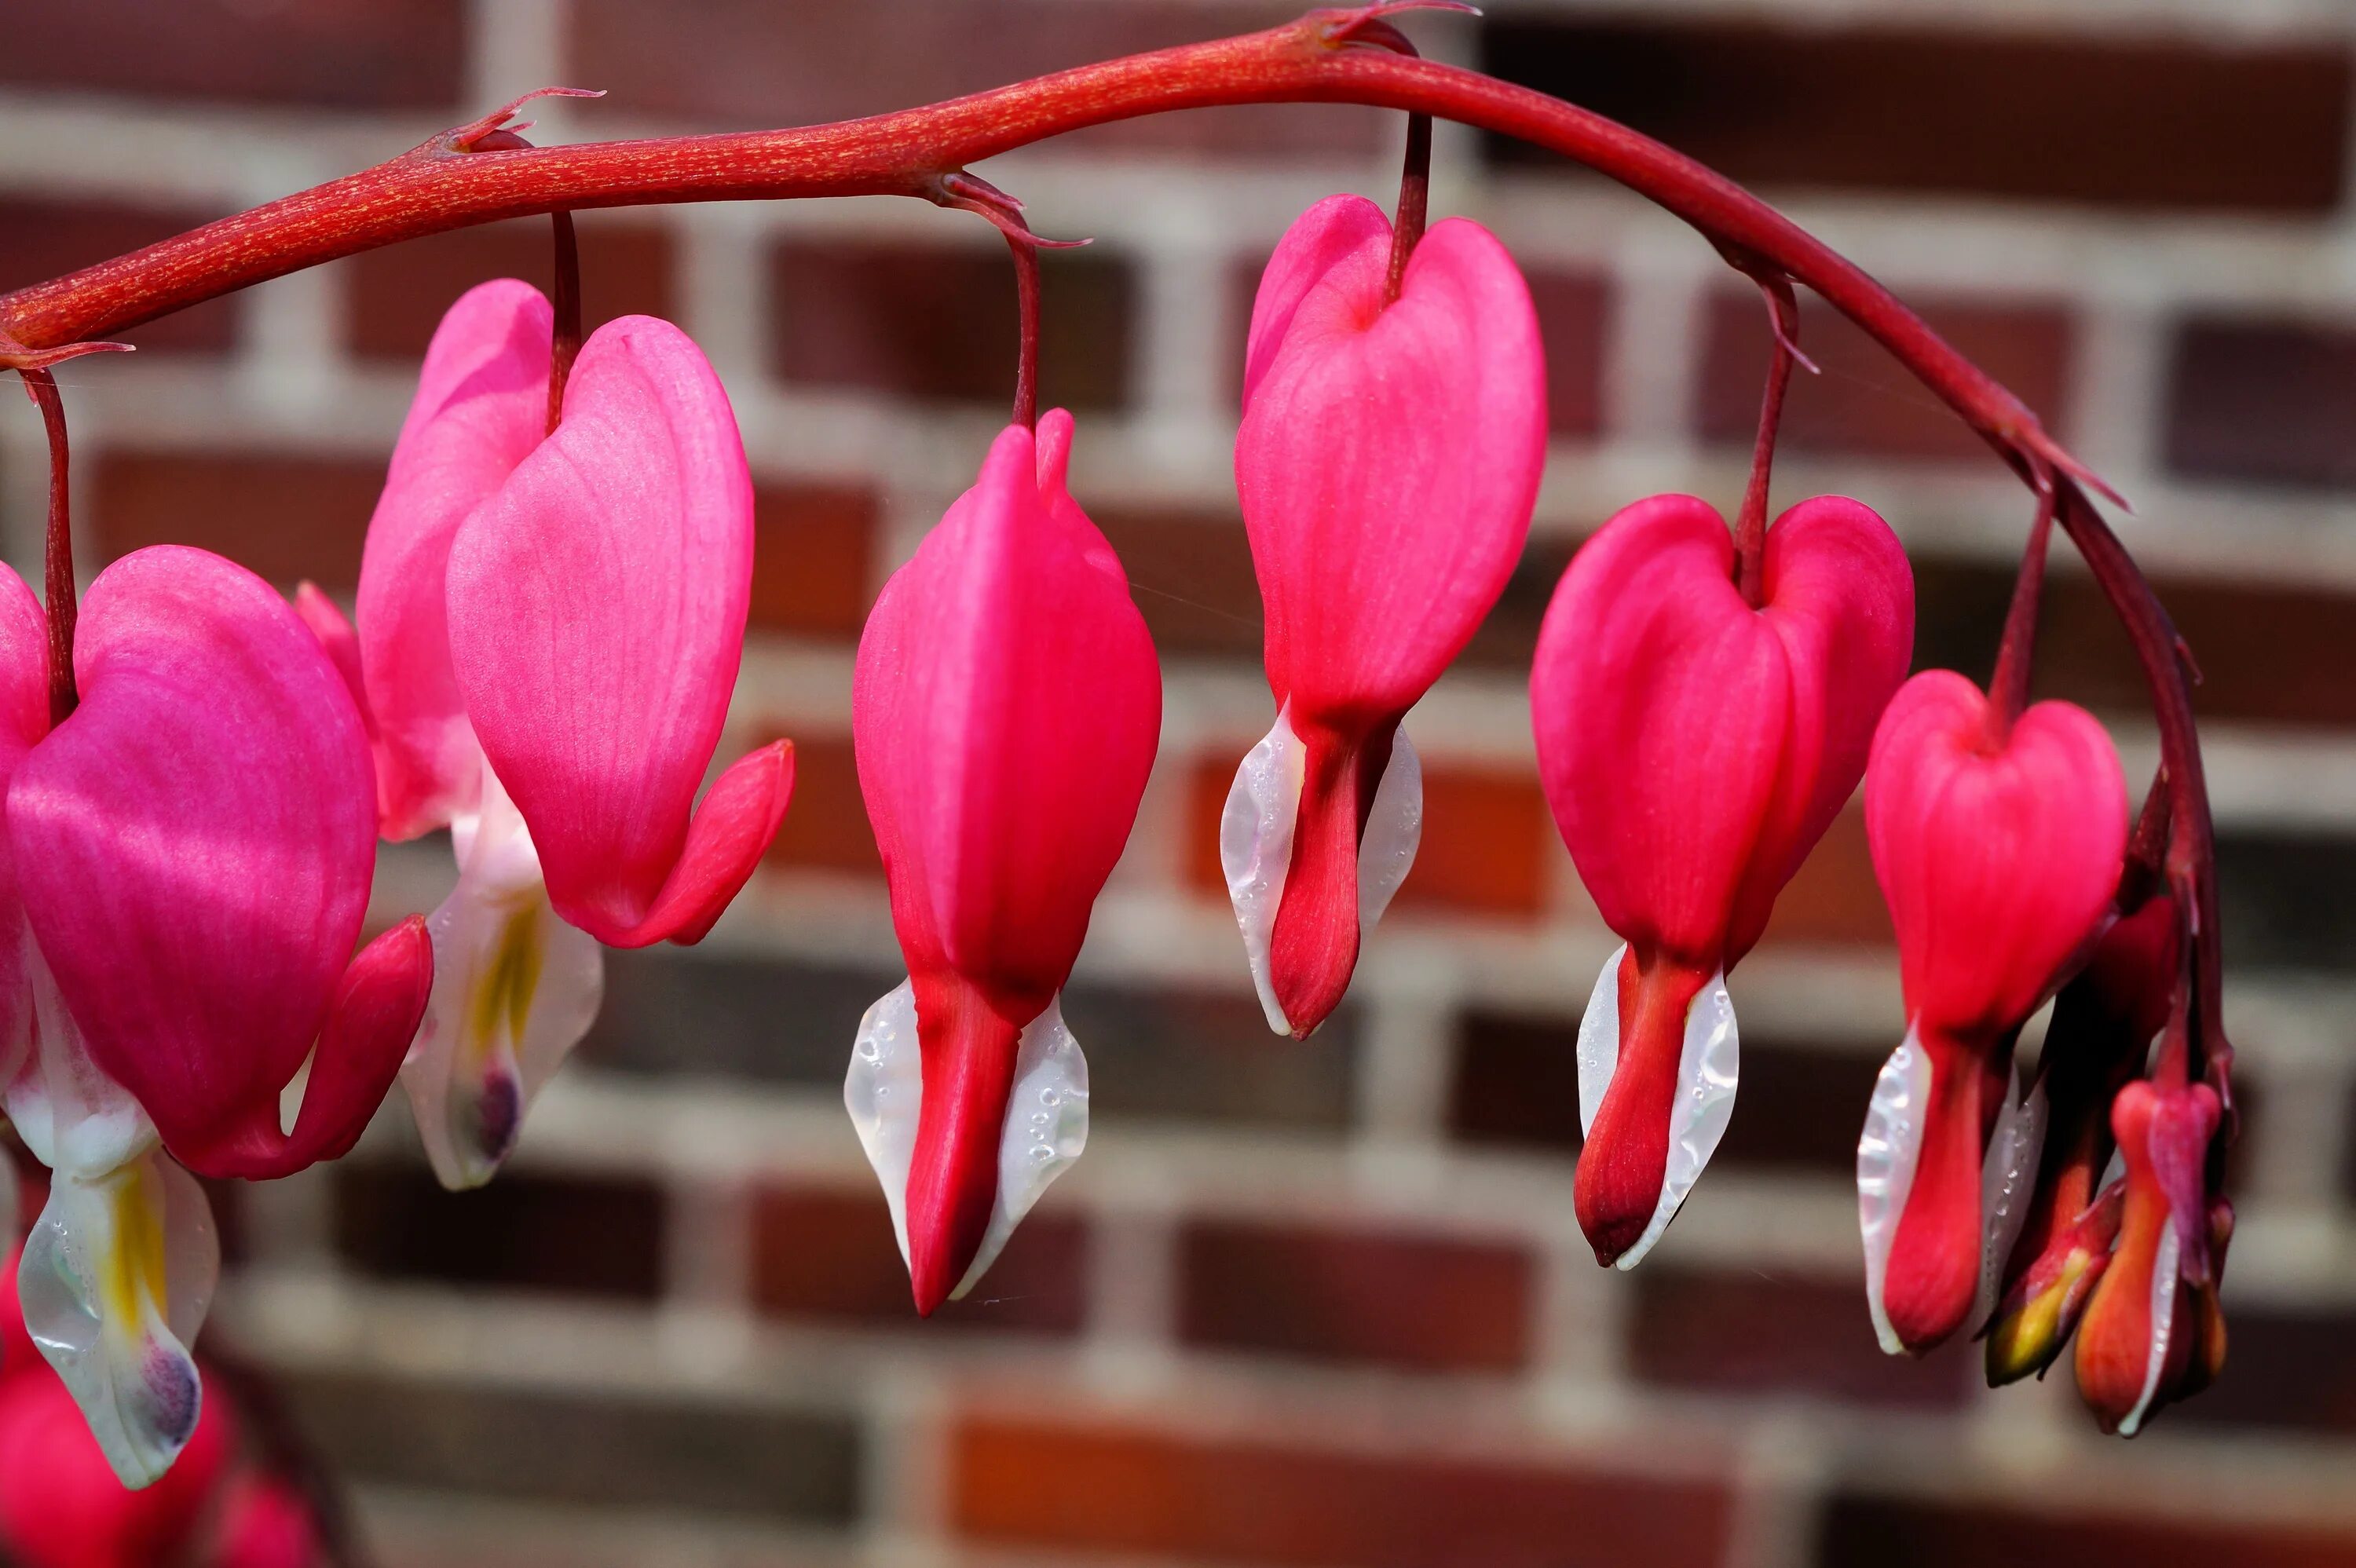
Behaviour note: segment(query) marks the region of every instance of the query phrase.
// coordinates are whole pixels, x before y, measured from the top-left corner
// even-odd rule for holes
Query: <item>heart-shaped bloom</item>
[[[860,783],[887,872],[894,923],[911,976],[863,1019],[846,1084],[846,1104],[887,1197],[919,1311],[927,1314],[976,1282],[1047,1183],[1080,1153],[1087,1131],[1086,1062],[1061,1019],[1057,997],[1078,955],[1095,900],[1128,840],[1159,740],[1159,664],[1115,553],[1067,493],[1071,416],[1057,410],[997,437],[977,479],[883,591],[861,640],[854,681],[854,739]]]
[[[1455,218],[1432,226],[1411,254],[1396,299],[1386,300],[1393,228],[1379,207],[1351,195],[1315,205],[1289,229],[1262,275],[1250,325],[1236,464],[1237,487],[1265,610],[1265,667],[1278,712],[1275,727],[1241,764],[1222,820],[1221,857],[1262,1004],[1272,1029],[1305,1038],[1338,1006],[1354,969],[1363,932],[1374,924],[1409,869],[1420,834],[1421,774],[1399,723],[1470,639],[1505,586],[1526,540],[1544,463],[1547,422],[1543,354],[1528,289],[1503,246],[1482,227]]]
[[[1738,1038],[1725,976],[1762,936],[1776,896],[1856,788],[1881,711],[1905,675],[1913,635],[1912,579],[1901,547],[1877,514],[1846,497],[1815,497],[1787,511],[1764,535],[1763,603],[1754,610],[1736,588],[1734,538],[1713,507],[1691,496],[1656,496],[1622,510],[1580,550],[1558,589],[1542,625],[1530,687],[1540,777],[1565,841],[1606,924],[1624,940],[1605,964],[1582,1022],[1578,1049],[1581,1120],[1587,1135],[1574,1189],[1578,1218],[1601,1263],[1633,1266],[1665,1232],[1726,1129],[1738,1082]]]
[[[2046,1104],[2046,1131],[2034,1189],[2020,1233],[1998,1285],[2000,1299],[1987,1334],[1987,1370],[1992,1386],[2044,1371],[2059,1355],[2108,1263],[2122,1215],[2122,1184],[2108,1178],[2115,1149],[2110,1125],[2112,1102],[2142,1069],[2153,1040],[2165,1023],[2179,962],[2180,914],[2173,898],[2160,893],[2110,926],[2084,966],[2059,992],[2041,1050],[2036,1087]]]
[[[2133,1437],[2158,1407],[2206,1388],[2222,1367],[2226,1334],[2217,1293],[2233,1222],[2231,1205],[2207,1196],[2203,1173],[2222,1112],[2215,1091],[2200,1083],[2169,1089],[2141,1081],[2128,1084],[2111,1105],[2111,1125],[2125,1168],[2125,1203],[2115,1251],[2086,1308],[2074,1351],[2079,1390],[2105,1431]]]
[[[372,725],[385,836],[405,839],[447,824],[462,870],[457,888],[431,918],[437,983],[403,1076],[435,1172],[451,1188],[487,1181],[513,1146],[530,1099],[594,1019],[603,987],[599,943],[626,947],[700,940],[747,880],[777,829],[791,785],[791,749],[781,741],[738,761],[694,802],[720,740],[741,654],[753,562],[752,489],[742,443],[724,390],[700,350],[673,325],[644,316],[616,319],[591,336],[573,367],[556,431],[545,431],[552,309],[535,288],[509,279],[476,287],[452,306],[436,332],[367,539],[358,597],[359,695]],[[331,606],[312,596],[305,603],[331,649],[345,642]]]
[[[1899,944],[1908,1034],[1879,1075],[1858,1150],[1858,1189],[1870,1311],[1885,1350],[1922,1354],[1993,1302],[1994,1282],[2027,1211],[2041,1131],[2043,1095],[2019,1099],[2011,1048],[2019,1029],[2098,936],[2119,880],[2127,826],[2124,774],[2110,740],[2092,715],[2066,702],[2039,702],[2005,727],[1979,688],[1952,670],[1919,674],[1893,698],[1875,736],[1865,784],[1869,848]]]
[[[252,572],[204,551],[160,546],[126,556],[101,575],[85,599],[74,656],[80,705],[58,727],[13,688],[0,706],[11,735],[5,829],[16,896],[0,912],[16,995],[5,1109],[28,1147],[54,1173],[46,1207],[27,1244],[18,1286],[27,1328],[87,1412],[97,1440],[127,1484],[154,1481],[188,1439],[199,1417],[199,1383],[187,1350],[211,1291],[219,1252],[201,1190],[179,1165],[216,1177],[280,1177],[348,1150],[388,1091],[433,979],[423,923],[406,921],[354,956],[372,878],[377,834],[367,739],[342,679],[298,616]],[[40,613],[20,580],[0,572],[0,661],[15,688],[46,661]],[[291,1132],[281,1125],[281,1093],[308,1060],[306,1088]]]

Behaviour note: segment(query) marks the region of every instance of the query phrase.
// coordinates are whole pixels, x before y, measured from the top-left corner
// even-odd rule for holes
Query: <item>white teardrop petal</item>
[[[2118,1432],[2122,1436],[2134,1437],[2155,1403],[2167,1360],[2177,1295],[2180,1242],[2173,1221],[2164,1226],[2157,1250],[2151,1284],[2149,1312],[2150,1330],[2146,1375],[2137,1403],[2119,1424]]]
[[[561,920],[549,901],[536,852],[521,817],[486,766],[484,806],[468,838],[457,887],[427,921],[436,965],[427,1008],[401,1074],[422,1139],[441,1184],[455,1190],[482,1186],[493,1177],[514,1147],[535,1096],[593,1023],[602,1000],[603,955],[596,940]]]
[[[994,1262],[1015,1229],[1050,1183],[1083,1152],[1087,1136],[1089,1094],[1087,1065],[1077,1044],[1061,1018],[1059,997],[1023,1029],[1019,1040],[1013,1082],[1001,1135],[998,1185],[992,1212],[976,1256],[950,1297],[962,1299]],[[906,1192],[922,1106],[922,1072],[913,987],[905,982],[870,1007],[860,1027],[845,1083],[845,1107],[886,1198],[904,1262],[907,1261]]]
[[[1221,862],[1256,988],[1269,1027],[1280,1035],[1291,1032],[1273,989],[1270,959],[1273,928],[1283,891],[1304,777],[1305,750],[1290,726],[1288,714],[1280,712],[1271,731],[1243,758],[1223,810],[1220,835]]]
[[[1582,1136],[1590,1134],[1616,1067],[1619,1046],[1618,972],[1628,949],[1623,943],[1605,960],[1581,1020],[1575,1049]]]
[[[1933,1083],[1931,1062],[1912,1030],[1888,1060],[1877,1077],[1858,1149],[1857,1180],[1869,1310],[1881,1349],[1892,1355],[1905,1354],[1905,1347],[1888,1318],[1883,1295],[1888,1263],[1913,1180],[1924,1129],[1924,1115]]]
[[[1419,848],[1423,812],[1422,773],[1419,755],[1402,728],[1395,733],[1391,752],[1376,792],[1361,837],[1358,861],[1359,920],[1362,937],[1378,923],[1411,869]]]
[[[1699,1178],[1730,1124],[1738,1088],[1739,1040],[1733,1005],[1721,970],[1697,993],[1687,1008],[1678,1064],[1677,1094],[1672,1105],[1670,1133],[1662,1188],[1654,1215],[1637,1242],[1615,1261],[1619,1270],[1634,1268],[1660,1239]]]
[[[126,1488],[144,1488],[166,1473],[195,1431],[201,1406],[202,1386],[190,1349],[206,1314],[219,1273],[219,1243],[204,1193],[193,1178],[161,1153],[153,1151],[94,1179],[60,1173],[52,1181],[48,1202],[25,1244],[17,1279],[27,1331],[73,1394],[108,1461]]]
[[[2033,1084],[2025,1099],[2019,1094],[2019,1069],[2016,1061],[1987,1147],[1982,1170],[1982,1264],[1973,1323],[1985,1324],[1996,1308],[2004,1269],[2025,1224],[2041,1156],[2048,1102],[2041,1079]]]
[[[135,1098],[112,1080],[91,1057],[27,925],[19,936],[33,1028],[29,1056],[5,1089],[5,1110],[31,1153],[44,1165],[58,1172],[96,1178],[128,1163],[155,1147],[156,1133]]]

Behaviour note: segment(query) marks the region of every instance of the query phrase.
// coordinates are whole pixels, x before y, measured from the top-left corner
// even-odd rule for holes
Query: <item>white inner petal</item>
[[[24,1245],[17,1286],[27,1332],[72,1393],[110,1465],[125,1487],[145,1488],[166,1472],[194,1432],[201,1408],[201,1381],[189,1349],[203,1322],[218,1276],[219,1243],[203,1190],[190,1175],[157,1150],[94,1179],[59,1172],[52,1180],[48,1202]]]
[[[1879,1072],[1870,1100],[1858,1151],[1857,1176],[1859,1217],[1865,1254],[1869,1307],[1880,1346],[1888,1354],[1904,1354],[1906,1348],[1889,1320],[1883,1296],[1888,1263],[1911,1189],[1920,1152],[1933,1078],[1930,1060],[1911,1030]]]
[[[1616,1066],[1619,1046],[1618,971],[1628,950],[1623,943],[1605,961],[1582,1017],[1575,1050],[1582,1136],[1590,1135]]]
[[[1242,760],[1224,807],[1220,833],[1221,863],[1264,1016],[1275,1033],[1292,1032],[1273,989],[1270,959],[1273,929],[1282,897],[1304,782],[1305,749],[1289,723],[1289,704],[1268,734]],[[1423,811],[1422,773],[1419,755],[1402,729],[1395,734],[1392,751],[1371,804],[1358,855],[1359,925],[1362,937],[1376,924],[1409,872],[1419,848]]]
[[[2145,1380],[2137,1403],[2119,1424],[2119,1435],[2128,1437],[2136,1435],[2157,1398],[2167,1359],[2176,1301],[2180,1243],[2172,1216],[2163,1229],[2156,1254],[2150,1290],[2150,1334]]]
[[[550,906],[535,848],[519,815],[487,765],[482,811],[469,820],[457,886],[427,920],[436,965],[427,1008],[401,1073],[419,1132],[439,1180],[455,1190],[488,1182],[511,1150],[532,1100],[594,1021],[602,1000],[603,951],[594,938],[563,922]]]
[[[1087,1136],[1088,1086],[1085,1058],[1061,1017],[1059,997],[1023,1029],[1019,1040],[1013,1083],[1001,1136],[998,1189],[980,1248],[951,1297],[963,1298],[994,1262],[1013,1231],[1051,1182],[1083,1152]],[[885,1194],[904,1262],[907,1260],[906,1190],[921,1114],[922,1073],[913,987],[905,981],[870,1008],[861,1023],[845,1083],[845,1105],[867,1157]]]
[[[2048,1104],[2042,1080],[2033,1083],[2025,1100],[2019,1095],[2019,1068],[2014,1061],[1982,1166],[1982,1218],[1983,1256],[1973,1323],[1985,1324],[1995,1310],[2005,1268],[2025,1224],[2040,1160]]]
[[[31,1016],[30,1052],[0,1099],[10,1120],[36,1158],[53,1170],[95,1179],[131,1162],[155,1145],[156,1135],[143,1108],[91,1060],[27,924],[20,926],[19,937]]]

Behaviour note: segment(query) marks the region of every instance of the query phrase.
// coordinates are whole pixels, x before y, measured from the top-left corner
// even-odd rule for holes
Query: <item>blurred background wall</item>
[[[1164,755],[1065,1008],[1094,1067],[1094,1138],[973,1299],[922,1327],[839,1093],[857,1017],[900,973],[848,744],[851,655],[866,604],[973,471],[1011,392],[1012,300],[1003,247],[972,218],[890,200],[671,208],[584,219],[587,311],[678,318],[726,377],[761,484],[755,618],[728,752],[789,733],[801,774],[773,864],[701,948],[612,955],[606,1012],[496,1187],[461,1199],[433,1187],[398,1104],[342,1167],[221,1197],[234,1265],[217,1328],[277,1369],[396,1565],[1070,1564],[1412,1568],[2356,1563],[2356,216],[2346,197],[2356,12],[2343,0],[1490,0],[1487,18],[1408,17],[1429,49],[1611,112],[1750,181],[1899,290],[2137,503],[2125,528],[2200,657],[2247,1112],[2225,1381],[2131,1446],[2097,1436],[2063,1377],[1989,1396],[1966,1349],[1901,1365],[1876,1351],[1862,1301],[1849,1167],[1868,1086],[1901,1023],[1888,932],[1854,811],[1815,854],[1735,985],[1746,1050],[1741,1107],[1716,1165],[1662,1248],[1633,1276],[1598,1271],[1572,1221],[1575,1019],[1611,943],[1580,891],[1534,780],[1524,682],[1537,618],[1570,550],[1619,504],[1661,488],[1738,499],[1766,343],[1757,298],[1683,229],[1590,176],[1443,127],[1434,206],[1494,226],[1529,273],[1549,349],[1555,449],[1527,560],[1471,654],[1410,720],[1430,788],[1423,854],[1333,1026],[1297,1046],[1260,1025],[1215,868],[1215,816],[1237,757],[1269,725],[1253,584],[1228,471],[1242,334],[1258,264],[1298,211],[1336,187],[1391,197],[1399,123],[1347,108],[1225,111],[1083,134],[987,166],[1047,234],[1097,241],[1047,259],[1045,393],[1082,414],[1074,487],[1121,550],[1166,662]],[[1286,20],[1293,7],[1248,0],[12,0],[0,16],[0,286],[31,282],[378,160],[541,84],[604,87],[605,101],[536,104],[542,142],[823,120],[895,108],[1104,56]],[[141,353],[66,368],[84,572],[149,541],[193,541],[345,595],[418,358],[441,308],[477,280],[547,274],[538,220],[412,243],[261,288],[132,333]],[[1837,488],[1879,507],[1914,552],[1922,607],[1918,659],[1986,677],[2028,506],[2015,483],[1880,352],[1811,301],[1777,503]],[[2038,682],[2105,714],[2140,788],[2155,750],[2127,647],[2072,561],[2049,598]],[[0,420],[0,540],[35,572],[45,477],[38,420],[16,399]],[[451,877],[440,841],[384,854],[378,915],[431,906]]]

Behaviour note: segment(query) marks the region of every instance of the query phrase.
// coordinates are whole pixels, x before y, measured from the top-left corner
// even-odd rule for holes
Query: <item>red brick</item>
[[[1187,1343],[1224,1349],[1274,1351],[1323,1360],[1374,1362],[1425,1371],[1513,1371],[1527,1362],[1535,1264],[1521,1247],[1353,1228],[1205,1220],[1187,1224],[1180,1234],[1180,1338]]]
[[[364,533],[384,480],[383,460],[313,457],[267,452],[148,453],[108,450],[99,455],[91,488],[84,540],[96,560],[110,560],[155,543],[198,545],[235,560],[273,582],[287,587],[307,578],[334,592],[356,586]]]
[[[1016,365],[1016,310],[1012,267],[1001,248],[951,248],[866,240],[809,239],[784,242],[773,252],[771,278],[774,316],[773,368],[786,380],[894,393],[912,398],[1011,404]],[[1130,268],[1118,254],[1098,248],[1042,255],[1041,404],[1085,411],[1116,408],[1126,402],[1136,289]]]
[[[1421,844],[1413,868],[1397,897],[1400,906],[1525,917],[1537,915],[1544,907],[1554,829],[1543,794],[1527,774],[1430,763],[1424,765],[1425,809]],[[1188,862],[1189,880],[1205,892],[1225,896],[1226,885],[1218,857],[1218,826],[1238,759],[1206,758],[1195,764],[1192,783]]]
[[[1816,1563],[1823,1568],[1884,1568],[1898,1563],[1912,1568],[2078,1568],[2114,1563],[2152,1568],[2340,1568],[2356,1559],[2356,1532],[2211,1518],[2181,1511],[2072,1512],[1991,1501],[1948,1502],[1837,1495],[1824,1509]],[[2199,1494],[2184,1500],[2198,1507]]]
[[[1661,1387],[1741,1395],[1783,1394],[1882,1404],[1952,1407],[1962,1403],[1981,1363],[1976,1344],[1954,1341],[1922,1361],[1888,1356],[1879,1349],[1869,1323],[1861,1274],[1811,1278],[1741,1270],[1707,1270],[1665,1262],[1639,1270],[1633,1278],[1638,1297],[1630,1314],[1629,1365],[1639,1380]]]
[[[1729,1536],[1728,1491],[1715,1480],[1660,1478],[1603,1465],[1474,1459],[1191,1437],[1140,1426],[1093,1426],[978,1414],[963,1420],[950,1436],[950,1520],[957,1530],[984,1542],[1307,1568],[1677,1568],[1718,1563]]]
[[[1779,896],[1762,944],[1890,946],[1895,938],[1872,866],[1861,806],[1854,805],[1842,811]]]
[[[642,1179],[508,1172],[481,1191],[449,1194],[423,1168],[389,1168],[345,1164],[335,1170],[334,1205],[336,1248],[348,1265],[365,1275],[468,1285],[562,1292],[650,1302],[662,1293],[665,1205],[659,1188]]]
[[[756,628],[857,638],[873,595],[870,586],[879,506],[873,491],[845,486],[774,484],[759,485],[755,497],[755,549],[749,624]]]
[[[785,730],[795,744],[795,782],[787,814],[767,857],[772,864],[881,876],[882,864],[858,784],[854,755],[849,737],[798,733]]]
[[[898,1252],[888,1207],[873,1183],[857,1188],[776,1189],[758,1193],[753,1224],[753,1295],[756,1307],[766,1315],[821,1319],[864,1326],[918,1327],[905,1266]],[[998,1330],[1063,1334],[1076,1332],[1085,1321],[1088,1234],[1084,1221],[1051,1211],[1033,1213],[1017,1228],[998,1262],[965,1299],[945,1304],[932,1323]]]
[[[1800,343],[1823,374],[1795,373],[1785,411],[1782,438],[1790,450],[1911,458],[1992,462],[1987,444],[1873,340],[1838,313],[1809,294],[1802,300]],[[2062,306],[2039,303],[1912,298],[1908,301],[1959,351],[2021,398],[2057,433],[2066,433],[2065,407],[2073,345],[2072,319]],[[1756,291],[1718,293],[1708,303],[1695,418],[1704,438],[1748,446],[1755,440],[1760,400],[1772,342],[1766,310]]]
[[[195,208],[161,208],[102,201],[66,201],[10,195],[0,198],[0,293],[38,283],[156,242],[220,217],[221,213]],[[221,298],[108,336],[138,346],[143,351],[220,351],[232,346],[236,333],[236,304]]]
[[[1516,18],[1485,26],[1483,67],[1629,124],[1745,182],[1995,195],[2126,207],[2179,207],[2326,212],[2340,200],[2351,78],[2347,51],[2325,40],[2222,48],[2185,34],[1842,25],[1781,27],[1750,20]],[[1520,144],[1494,140],[1492,154],[1515,161],[1554,160]]]
[[[1557,435],[1592,437],[1601,430],[1604,387],[1603,362],[1611,315],[1611,293],[1607,281],[1595,274],[1541,271],[1528,274],[1546,352],[1549,426]]]
[[[1258,661],[1262,649],[1262,608],[1248,539],[1239,517],[1231,510],[1221,514],[1139,507],[1090,512],[1122,560],[1135,599],[1160,653],[1226,655]]]
[[[162,5],[140,0],[15,0],[7,11],[7,49],[0,55],[0,84],[93,90],[106,92],[308,105],[345,110],[454,106],[464,89],[467,28],[464,0],[336,0],[331,4],[254,4],[250,0],[181,0]]]
[[[742,125],[819,123],[908,108],[1108,58],[1294,21],[1301,9],[1285,0],[1097,4],[1090,0],[883,0],[825,8],[781,7],[756,0],[721,0],[654,11],[627,0],[578,0],[568,77],[610,88],[627,111]],[[1189,112],[1077,133],[1076,145],[1102,151],[1143,148],[1180,153],[1236,152],[1256,155],[1369,152],[1396,132],[1375,112],[1352,108],[1282,105]]]
[[[354,353],[367,358],[420,359],[442,315],[461,293],[477,283],[502,277],[521,278],[546,292],[552,289],[552,237],[548,220],[535,218],[456,230],[363,253],[348,261],[347,338]],[[638,314],[669,318],[677,314],[672,242],[667,230],[648,222],[616,222],[586,215],[577,220],[584,331],[620,315]]]

